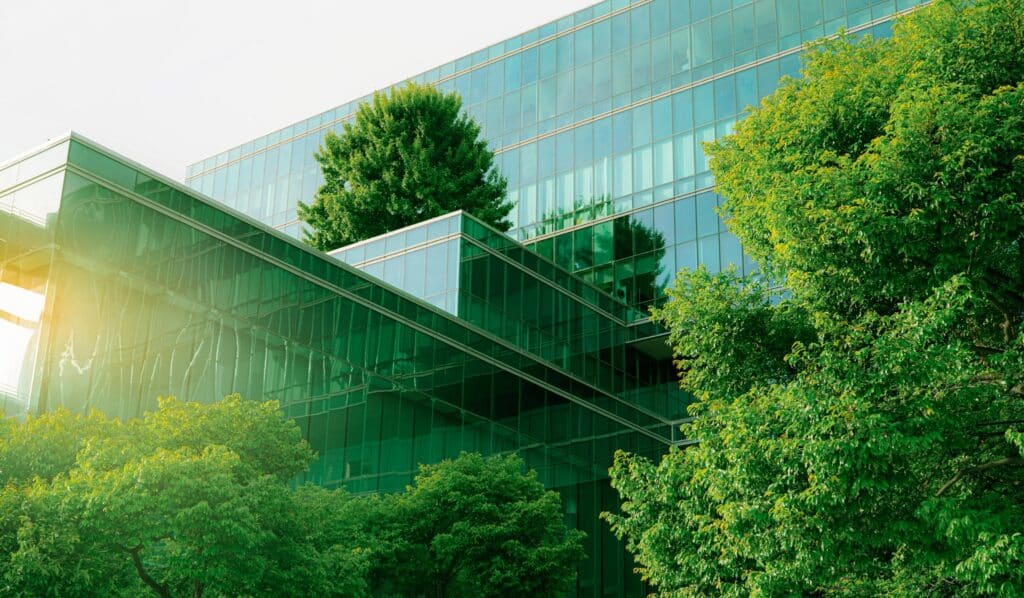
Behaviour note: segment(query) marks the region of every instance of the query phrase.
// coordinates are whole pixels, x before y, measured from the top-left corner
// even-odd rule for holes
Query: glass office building
[[[419,463],[433,463],[468,450],[488,454],[518,451],[546,485],[561,492],[567,522],[587,532],[588,559],[579,571],[578,594],[640,595],[644,589],[631,571],[633,560],[597,517],[617,504],[606,479],[615,449],[656,457],[681,439],[677,435],[686,402],[651,337],[651,325],[634,323],[629,307],[467,215],[456,213],[349,248],[344,256],[359,268],[315,250],[73,133],[0,168],[0,408],[15,416],[62,407],[81,412],[96,408],[112,416],[132,417],[155,408],[158,395],[208,402],[230,393],[279,401],[320,456],[304,479],[357,492],[397,491],[410,482]],[[407,275],[390,285],[368,271],[386,276],[391,264],[401,264]],[[408,274],[413,264],[423,272],[421,278]]]
[[[363,97],[190,166],[182,186],[75,134],[0,166],[0,406],[11,416],[62,407],[128,417],[152,408],[160,394],[208,402],[231,392],[280,401],[319,455],[307,479],[360,492],[397,491],[410,481],[418,463],[433,463],[462,451],[519,452],[547,486],[561,492],[567,522],[588,533],[576,589],[579,596],[639,596],[645,593],[630,556],[597,516],[618,506],[606,472],[618,448],[656,458],[670,447],[687,443],[679,434],[688,398],[678,389],[664,335],[645,315],[679,267],[755,269],[722,224],[702,143],[728,133],[745,109],[776,88],[782,76],[797,75],[803,43],[839,30],[887,36],[894,17],[920,0],[613,0],[596,5],[412,78],[462,95],[467,111],[479,121],[508,183],[515,227],[506,236],[460,211],[325,254],[300,244],[295,203],[311,200],[321,178],[313,156],[324,134],[350,119]]]
[[[922,0],[608,0],[410,78],[461,95],[466,111],[480,123],[502,173],[509,179],[508,196],[514,205],[512,237],[630,305],[643,308],[658,300],[664,287],[679,268],[704,264],[713,271],[734,263],[742,272],[752,268],[735,237],[725,231],[715,211],[718,202],[701,144],[728,133],[745,110],[777,87],[782,76],[798,76],[802,44],[843,29],[852,34],[888,35],[894,15],[920,4]],[[187,184],[290,235],[300,236],[296,201],[310,202],[322,178],[312,157],[327,130],[339,131],[367,95],[189,166]],[[652,230],[655,244],[620,238],[619,230]]]

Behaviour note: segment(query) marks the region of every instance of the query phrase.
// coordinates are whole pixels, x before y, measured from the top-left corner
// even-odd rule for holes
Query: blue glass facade
[[[479,123],[509,184],[508,196],[514,204],[512,237],[535,246],[539,252],[634,306],[643,307],[657,301],[667,280],[678,268],[702,263],[715,270],[734,263],[741,271],[755,267],[744,259],[738,241],[719,224],[703,144],[729,132],[745,109],[776,88],[781,77],[798,75],[801,45],[844,28],[849,32],[887,35],[894,15],[917,5],[921,0],[646,0],[633,2],[606,1],[411,78],[462,95],[465,108]],[[338,131],[365,96],[190,166],[187,184],[296,237],[300,231],[295,209],[298,200],[310,201],[322,179],[312,157],[327,129]],[[656,225],[665,243],[660,248],[615,239],[613,221],[626,218],[633,222],[631,228]]]

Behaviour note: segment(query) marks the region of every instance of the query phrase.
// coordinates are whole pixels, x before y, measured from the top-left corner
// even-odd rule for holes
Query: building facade
[[[459,212],[350,247],[339,259],[323,254],[73,133],[0,168],[0,409],[13,416],[64,408],[83,413],[95,409],[126,419],[154,409],[159,395],[208,402],[235,391],[251,399],[279,401],[286,415],[294,419],[319,457],[302,480],[359,493],[398,491],[410,483],[419,463],[433,463],[469,451],[487,454],[519,452],[545,485],[561,493],[567,522],[586,531],[588,560],[581,567],[577,590],[580,595],[642,595],[642,584],[631,572],[633,560],[597,516],[618,504],[606,478],[614,451],[622,449],[654,458],[681,441],[678,423],[686,403],[650,337],[658,331],[632,321],[630,308],[505,236]],[[442,301],[427,302],[366,272],[392,264],[422,269],[422,279],[404,278],[401,285],[422,294],[430,287]]]
[[[776,89],[782,76],[798,76],[803,44],[844,29],[851,34],[888,35],[894,15],[920,4],[921,0],[607,0],[409,79],[461,94],[466,111],[476,119],[496,156],[496,165],[508,179],[508,197],[515,206],[511,236],[603,290],[641,309],[655,303],[677,269],[703,264],[713,271],[733,264],[742,272],[755,268],[715,212],[718,203],[702,144],[728,133],[746,108]],[[327,130],[339,131],[367,95],[191,165],[187,172],[187,184],[290,235],[301,236],[295,208],[299,200],[309,203],[322,180],[313,156]],[[654,245],[628,238],[639,228],[653,231]]]
[[[587,532],[587,559],[580,568],[576,595],[639,596],[645,593],[630,556],[597,516],[618,506],[606,474],[616,449],[654,457],[687,442],[679,434],[689,398],[677,388],[664,333],[645,316],[677,269],[703,264],[713,271],[732,265],[747,273],[755,268],[722,224],[702,144],[729,132],[745,108],[776,88],[781,77],[797,75],[802,44],[841,29],[886,36],[896,15],[920,3],[914,0],[614,0],[596,5],[412,78],[462,95],[467,111],[480,122],[509,185],[515,227],[506,236],[460,211],[324,254],[299,243],[295,203],[310,200],[321,180],[313,155],[327,130],[339,131],[363,97],[195,164],[182,186],[75,134],[0,166],[0,407],[11,416],[63,407],[129,417],[155,407],[157,395],[209,402],[234,391],[252,399],[277,399],[320,456],[305,479],[358,492],[395,491],[409,483],[417,467],[472,450],[488,454],[517,451],[562,498],[567,522]]]

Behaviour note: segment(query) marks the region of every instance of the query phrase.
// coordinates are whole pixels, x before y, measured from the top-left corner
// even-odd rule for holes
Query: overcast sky
[[[595,0],[278,0],[0,0],[0,163],[71,129],[176,179],[183,179],[186,165],[592,4]]]

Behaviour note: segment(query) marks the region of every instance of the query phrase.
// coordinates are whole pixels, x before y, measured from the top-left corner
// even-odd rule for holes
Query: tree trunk
[[[171,594],[167,588],[159,583],[149,575],[144,568],[140,557],[141,545],[130,549],[125,549],[131,556],[135,569],[141,580],[155,592],[161,598],[171,598]]]

